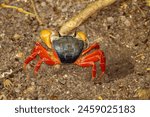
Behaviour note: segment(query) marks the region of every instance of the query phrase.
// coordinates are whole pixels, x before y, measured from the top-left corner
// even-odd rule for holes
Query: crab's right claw
[[[58,32],[53,31],[50,29],[44,29],[46,30],[42,30],[40,33],[40,36],[43,42],[50,48],[52,48],[52,39],[55,35],[55,37],[60,35],[58,33]]]

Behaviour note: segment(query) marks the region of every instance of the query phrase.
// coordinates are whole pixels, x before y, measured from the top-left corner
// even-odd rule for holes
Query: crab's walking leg
[[[44,59],[40,59],[37,63],[34,69],[34,74],[38,74],[37,73],[42,63],[43,61],[44,63]]]
[[[100,63],[100,65],[102,72],[100,75],[100,79],[101,78],[105,71],[105,61],[106,63],[104,53],[100,50],[95,50],[95,51],[85,56],[79,58],[75,63],[76,64],[83,67],[89,67],[91,65],[92,67],[93,65],[92,73],[92,79],[94,79],[96,75],[96,68],[93,68],[97,66],[93,66],[96,64],[93,62],[95,62],[99,61]],[[93,63],[95,64],[94,65],[91,64],[89,66],[89,63]]]
[[[102,72],[100,76],[101,78],[104,73],[106,68],[105,63],[106,65],[106,61],[105,56],[103,51],[99,50],[95,50],[94,52],[89,54],[90,55],[86,55],[84,58],[86,63],[86,61],[92,61],[96,62],[99,61],[100,63],[100,65]]]
[[[91,61],[92,62],[83,62],[75,63],[78,65],[82,67],[88,67],[92,66],[92,78],[93,80],[96,76],[96,67],[95,63]]]
[[[25,69],[26,69],[26,65],[31,61],[34,59],[35,59],[36,55],[37,57],[38,52],[33,52],[25,61],[23,67]]]
[[[95,55],[95,56],[87,58],[86,60],[85,58],[85,62],[88,61],[92,61],[96,62],[99,61],[100,62],[100,66],[102,73],[100,75],[100,79],[102,77],[104,73],[106,68],[105,65],[105,58],[101,56],[97,55]]]
[[[44,62],[49,65],[60,64],[58,61],[55,61],[50,58],[49,56],[48,58],[44,58],[39,60],[36,65],[34,71],[35,76],[36,75],[42,63]]]
[[[82,52],[82,56],[83,55],[87,53],[93,49],[99,49],[100,48],[98,43],[95,43],[93,44]]]
[[[27,58],[24,63],[24,70],[26,67],[26,65],[34,59],[36,59],[34,58],[38,55],[40,59],[37,63],[34,70],[35,75],[38,71],[42,63],[43,62],[44,62],[49,65],[60,64],[61,63],[55,51],[51,50],[49,53],[44,47],[43,48],[39,42],[36,42],[36,45],[34,49],[33,50],[32,54],[28,57]]]
[[[31,55],[27,57],[27,58],[24,62],[23,68],[26,69],[26,65],[36,58],[36,56],[41,52],[39,51],[38,50],[40,46],[41,45],[37,42],[36,41],[35,48],[33,50]]]

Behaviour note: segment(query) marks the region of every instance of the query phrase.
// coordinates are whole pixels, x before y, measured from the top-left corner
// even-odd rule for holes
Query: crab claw
[[[85,33],[84,33],[80,31],[78,32],[76,32],[76,38],[83,40],[85,43],[87,41],[87,37],[86,37]]]
[[[53,31],[50,29],[44,29],[46,30],[42,30],[40,33],[40,36],[43,42],[50,48],[52,48],[52,38],[55,37],[59,37],[59,36],[58,32]]]
[[[85,42],[87,48],[88,45],[89,47],[89,41],[85,33],[80,31],[75,33],[75,37]]]

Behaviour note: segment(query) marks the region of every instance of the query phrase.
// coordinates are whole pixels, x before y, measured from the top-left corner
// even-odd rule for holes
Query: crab
[[[45,29],[40,32],[40,37],[49,49],[48,51],[42,46],[40,42],[36,42],[35,46],[31,54],[25,59],[24,64],[24,69],[26,69],[27,64],[33,60],[34,60],[38,55],[40,59],[39,60],[35,66],[34,71],[34,72],[36,75],[42,63],[43,63],[53,66],[51,65],[62,64],[67,64],[72,63],[82,67],[92,67],[92,78],[93,80],[96,76],[96,62],[99,62],[100,64],[101,71],[100,78],[102,77],[105,71],[106,60],[105,57],[104,53],[100,48],[99,44],[98,43],[94,43],[90,45],[86,48],[84,50],[85,45],[87,42],[87,36],[82,32],[77,32],[72,36],[62,36],[57,32],[53,30],[49,29]]]

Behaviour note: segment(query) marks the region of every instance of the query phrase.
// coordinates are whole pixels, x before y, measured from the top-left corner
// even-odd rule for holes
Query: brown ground
[[[0,9],[0,81],[0,98],[3,99],[101,99],[150,99],[150,7],[147,7],[144,0],[119,0],[114,4],[96,13],[80,26],[76,29],[87,33],[90,43],[96,41],[100,43],[102,49],[105,53],[107,61],[107,69],[105,74],[101,80],[97,78],[93,81],[91,81],[91,68],[83,68],[73,65],[63,65],[59,68],[48,66],[43,63],[37,76],[33,76],[33,68],[37,61],[38,60],[33,61],[27,68],[26,72],[22,70],[22,66],[25,59],[30,53],[37,39],[39,39],[39,32],[43,29],[52,27],[58,30],[61,25],[68,19],[85,7],[85,5],[91,1],[87,2],[87,0],[43,0],[45,1],[35,0],[35,2],[38,12],[44,23],[44,26],[40,26],[35,18],[31,17],[12,9]],[[25,2],[25,0],[21,0],[18,2],[14,1],[9,3],[10,5],[14,5],[22,8],[28,11],[32,11],[32,9],[29,2]],[[8,88],[3,85],[8,81],[8,78],[13,84],[12,88]],[[101,72],[98,65],[97,75],[98,77]],[[3,3],[3,0],[0,2]]]

